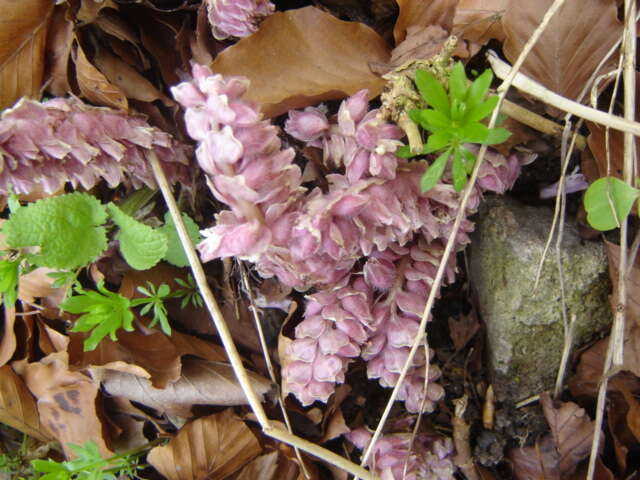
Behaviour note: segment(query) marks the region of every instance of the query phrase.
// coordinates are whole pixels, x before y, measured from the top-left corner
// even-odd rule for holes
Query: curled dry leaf
[[[5,365],[12,357],[16,349],[16,338],[14,328],[15,327],[16,313],[14,307],[6,308],[5,306],[4,311],[4,323],[2,331],[2,339],[0,342],[0,365]]]
[[[485,45],[489,40],[494,39],[503,42],[505,35],[502,25],[501,18],[508,6],[510,0],[459,0],[453,21],[453,33],[468,41],[476,44],[480,46]]]
[[[545,31],[524,62],[521,71],[556,93],[574,100],[578,97],[601,61],[622,33],[622,27],[617,17],[617,5],[615,0],[567,0],[551,20]],[[512,0],[503,18],[503,26],[506,37],[503,47],[504,52],[509,61],[515,62],[524,46],[540,23],[544,15],[552,3],[552,0],[543,0],[534,2],[527,0]]]
[[[582,460],[588,457],[590,451],[595,422],[591,420],[584,410],[572,402],[559,402],[559,407],[555,407],[549,394],[545,392],[541,396],[541,402],[547,423],[549,424],[554,441],[559,454],[559,470],[562,476],[571,474]]]
[[[236,480],[275,480],[279,479],[275,475],[278,468],[278,452],[275,451],[268,454],[262,455],[254,459],[246,465],[245,465],[236,478]]]
[[[68,367],[68,352],[57,352],[49,355],[38,362],[32,363],[14,362],[13,365],[19,367],[18,373],[22,376],[28,388],[37,400],[37,406],[41,421],[47,433],[58,440],[63,446],[68,457],[74,457],[73,452],[67,447],[69,443],[82,444],[89,440],[95,441],[103,455],[111,455],[103,437],[103,427],[96,406],[99,385],[86,376],[79,372],[71,372]]]
[[[591,175],[589,181],[594,181],[598,178],[604,176],[613,176],[622,179],[624,159],[623,155],[624,149],[623,142],[624,134],[615,130],[610,129],[608,133],[608,146],[609,158],[607,158],[607,145],[605,140],[607,136],[606,128],[590,122],[586,122],[590,132],[587,141],[588,145],[595,159],[597,167],[597,176]],[[640,148],[640,143],[637,137],[635,137],[636,149]]]
[[[198,419],[184,426],[167,445],[153,448],[146,458],[148,462],[169,480],[222,480],[243,466],[261,452],[261,448],[255,436],[242,420],[229,409],[220,413]]]
[[[41,441],[45,442],[51,439],[42,427],[35,400],[22,380],[13,370],[9,365],[3,365],[0,369],[0,422],[8,425],[24,433]]]
[[[397,44],[404,40],[408,33],[409,27],[414,26],[426,27],[430,25],[434,25],[439,26],[450,32],[452,29],[454,16],[458,0],[433,0],[429,1],[419,0],[396,0],[400,8],[399,15],[394,28],[394,38]]]
[[[515,448],[511,449],[508,455],[513,467],[513,472],[516,479],[521,480],[560,480],[559,463],[559,455],[551,436],[546,436],[541,440],[536,442],[535,446],[523,448]]]
[[[100,14],[101,10],[105,8],[118,9],[117,4],[112,0],[83,0],[80,4],[80,8],[76,14],[75,18],[84,24],[93,23]]]
[[[190,358],[183,361],[181,377],[175,382],[162,389],[154,388],[148,379],[128,373],[110,370],[101,370],[99,376],[104,388],[109,394],[119,396],[141,403],[158,411],[186,418],[191,416],[190,410],[193,405],[213,405],[224,406],[243,405],[248,403],[242,390],[234,375],[233,370],[229,364]],[[249,372],[253,387],[257,394],[261,396],[268,392],[271,387],[270,381],[256,374]]]
[[[365,88],[369,89],[370,96],[374,98],[381,90],[385,82],[370,71],[369,63],[387,63],[389,56],[389,49],[385,42],[375,31],[360,23],[342,21],[314,7],[306,7],[301,9],[277,12],[265,19],[257,32],[228,48],[218,55],[211,66],[213,72],[228,75],[240,75],[250,78],[251,84],[244,98],[262,104],[262,111],[267,117],[277,116],[291,109],[299,108],[325,101],[343,98]]]
[[[53,10],[54,4],[51,0],[0,0],[0,67],[0,110],[10,107],[22,96],[39,99],[44,69],[44,54],[47,31]]]
[[[626,279],[627,300],[626,311],[626,316],[627,322],[634,324],[640,327],[640,256],[637,256],[635,263]],[[609,272],[613,287],[612,301],[616,301],[618,297],[619,264],[620,260],[620,247],[612,242],[605,240],[605,246],[608,258]],[[640,376],[640,362],[636,367],[631,369],[636,375]],[[613,305],[615,311],[617,306]]]
[[[77,82],[82,96],[92,103],[99,106],[106,106],[122,110],[128,110],[128,104],[126,96],[122,90],[108,81],[108,80],[87,58],[81,46],[77,44],[75,59],[76,73]]]
[[[18,296],[19,299],[30,303],[34,302],[36,298],[47,298],[47,306],[56,307],[62,302],[65,292],[65,287],[57,288],[51,287],[55,280],[47,274],[57,271],[52,269],[44,267],[40,267],[26,274],[20,276]]]
[[[68,16],[68,5],[64,4],[55,7],[48,34],[45,54],[46,62],[46,67],[45,78],[47,86],[47,91],[56,96],[65,96],[71,89],[68,78],[68,64],[71,52],[74,35],[74,26],[72,21]]]

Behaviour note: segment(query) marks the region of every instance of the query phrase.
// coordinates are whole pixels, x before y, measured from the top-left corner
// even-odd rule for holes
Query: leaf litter
[[[245,159],[247,170],[230,191],[266,208],[260,213],[284,220],[273,232],[286,232],[295,215],[308,215],[315,235],[328,234],[322,248],[336,257],[354,234],[340,214],[355,217],[363,239],[369,232],[362,199],[392,179],[375,176],[397,149],[395,134],[375,130],[381,126],[375,118],[362,119],[368,108],[362,99],[375,100],[386,86],[380,75],[416,61],[436,60],[452,33],[460,39],[452,55],[467,64],[467,74],[487,68],[482,55],[486,47],[500,48],[513,64],[552,2],[480,1],[247,2],[213,29],[208,19],[222,17],[233,1],[27,1],[0,9],[0,102],[6,110],[24,96],[32,99],[72,96],[96,106],[148,116],[150,122],[192,146],[209,125],[182,116],[189,102],[169,89],[191,78],[193,61],[231,79],[233,75],[249,78],[244,96],[239,100],[240,83],[228,85],[224,96],[213,97],[214,86],[203,92],[245,117],[239,122],[218,118],[220,133],[232,131],[254,155],[293,155],[286,169],[293,179],[306,161],[305,177],[287,202],[273,200],[283,186]],[[16,309],[3,304],[3,340],[0,343],[0,421],[41,442],[58,441],[60,453],[73,460],[91,439],[104,459],[121,450],[140,450],[154,472],[169,479],[347,478],[340,466],[298,451],[261,433],[184,261],[177,252],[172,224],[161,202],[146,202],[126,213],[141,222],[128,235],[114,236],[110,223],[110,243],[99,248],[90,273],[69,270],[57,286],[48,269],[20,270]],[[360,284],[315,284],[314,291],[286,283],[284,270],[266,270],[264,262],[250,272],[251,293],[241,283],[233,261],[207,262],[206,273],[240,352],[249,380],[276,427],[285,430],[282,408],[300,440],[360,460],[356,446],[375,428],[414,330],[399,327],[422,311],[422,295],[402,290],[389,294],[389,279],[407,274],[407,283],[431,276],[439,257],[416,246],[408,254],[382,246],[395,241],[393,230],[376,231],[375,241],[355,258],[365,279],[376,284],[371,294]],[[371,471],[386,478],[451,478],[458,467],[469,475],[475,465],[482,478],[584,478],[594,428],[603,428],[595,478],[625,478],[638,467],[636,459],[640,440],[640,330],[635,264],[628,276],[624,364],[609,381],[610,402],[602,426],[595,425],[595,404],[608,339],[602,339],[576,353],[568,390],[559,400],[541,392],[540,403],[549,432],[514,435],[496,449],[493,464],[481,446],[493,433],[483,428],[479,412],[489,379],[483,376],[483,329],[475,313],[447,311],[439,321],[449,335],[434,336],[432,364],[429,367],[431,409],[413,434],[416,417],[398,402],[372,461]],[[520,70],[549,89],[575,100],[593,76],[612,70],[616,56],[596,71],[605,54],[621,36],[623,14],[614,0],[567,0]],[[106,338],[85,352],[86,333],[71,331],[78,317],[58,310],[77,280],[83,288],[97,289],[97,277],[131,301],[145,297],[137,289],[163,285],[181,294],[166,301],[172,335],[150,325],[152,314],[132,310],[131,332],[118,330],[117,340]],[[193,181],[181,183],[178,202],[201,229],[209,228],[216,213],[219,225],[233,225],[222,203],[249,216],[246,204],[235,204],[225,196],[229,168],[207,177],[192,159]],[[313,374],[325,381],[343,376],[343,385],[328,403],[305,407],[290,394],[277,409],[278,391],[292,392],[288,379],[307,375],[301,368],[310,342],[323,327],[332,334],[316,346],[332,360],[316,360]],[[622,134],[587,123],[589,154],[593,154],[598,170],[587,175],[591,182],[610,173],[619,177],[623,164]],[[373,363],[374,352],[353,361],[357,324],[348,322],[367,317],[366,297],[378,316],[366,329],[379,329],[395,349],[384,350],[384,363]],[[134,160],[118,175],[123,183],[100,184],[87,191],[122,208],[138,187],[145,160],[125,148]],[[558,139],[517,132],[529,127],[509,118],[508,128],[516,133],[500,153],[559,146]],[[351,153],[364,180],[333,207],[324,207],[328,194],[338,196],[340,167],[356,175]],[[470,458],[462,458],[445,441],[461,419],[472,426]],[[25,147],[32,157],[62,158],[52,145],[5,145],[0,127],[0,155],[14,154]],[[134,233],[173,237],[170,267]],[[105,161],[123,154],[106,140],[98,146],[105,159],[94,160],[97,176],[113,178],[117,164]],[[250,137],[253,107],[282,127],[276,143],[267,127],[261,137]],[[309,239],[287,238],[271,259],[279,269],[287,249],[312,246]],[[240,159],[220,137],[197,147],[201,165],[207,148],[228,148],[229,166]],[[452,400],[465,393],[475,398],[465,418],[456,416],[454,423]],[[616,299],[619,255],[616,243],[606,242]],[[393,186],[407,198],[414,193],[407,178],[415,173],[408,166]],[[524,109],[558,116],[558,109],[513,97]],[[259,199],[248,191],[261,176],[272,183]],[[395,197],[369,204],[372,213],[382,205],[392,209]],[[326,260],[305,251],[310,270]],[[598,89],[603,98],[613,95],[606,81]],[[380,337],[371,337],[367,348],[382,348]],[[384,324],[381,298],[393,321]],[[375,364],[379,383],[366,379]],[[255,264],[258,252],[238,256]],[[269,360],[276,363],[276,377],[269,378]],[[1,155],[5,175],[14,167]],[[312,391],[310,399],[324,398],[324,390]],[[229,28],[245,38],[220,35]],[[295,202],[317,202],[304,211]],[[261,325],[261,339],[255,329],[255,313]],[[2,243],[3,255],[17,254]],[[444,368],[444,389],[436,381]],[[229,248],[244,248],[247,237]],[[30,193],[41,199],[50,195],[43,191]],[[215,185],[206,193],[205,178]],[[319,309],[309,315],[309,301]],[[153,446],[164,438],[171,439],[163,446]]]

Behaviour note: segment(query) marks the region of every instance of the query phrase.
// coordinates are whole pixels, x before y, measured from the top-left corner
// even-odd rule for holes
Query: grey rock
[[[524,206],[507,197],[487,197],[479,213],[470,248],[470,279],[473,286],[481,315],[487,327],[488,354],[490,373],[497,399],[517,401],[553,388],[563,348],[563,330],[560,283],[556,260],[555,239],[547,255],[538,288],[534,292],[534,281],[552,223],[553,211],[545,207]],[[576,315],[574,348],[601,334],[612,319],[608,299],[611,288],[607,267],[607,258],[602,242],[584,242],[578,235],[575,221],[568,220],[564,227],[561,262],[563,270],[568,319]]]

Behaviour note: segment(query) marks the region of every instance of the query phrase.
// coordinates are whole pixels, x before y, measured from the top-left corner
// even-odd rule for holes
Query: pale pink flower
[[[256,31],[258,27],[258,23],[265,17],[270,15],[275,10],[275,6],[268,0],[206,0],[208,9],[208,16],[214,37],[219,40],[223,40],[230,37],[241,38],[247,37]]]

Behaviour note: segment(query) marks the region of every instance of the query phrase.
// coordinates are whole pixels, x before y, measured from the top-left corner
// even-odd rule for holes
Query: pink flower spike
[[[289,117],[285,123],[285,131],[290,135],[299,140],[307,142],[312,142],[318,138],[330,127],[326,117],[322,111],[317,108],[311,107],[307,107],[303,112],[293,110],[289,112]]]

